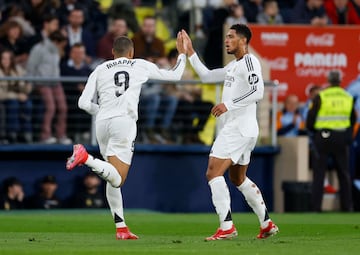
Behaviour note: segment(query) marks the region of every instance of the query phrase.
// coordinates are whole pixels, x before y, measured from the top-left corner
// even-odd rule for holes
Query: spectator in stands
[[[35,30],[29,20],[26,19],[24,15],[24,11],[22,10],[20,5],[16,3],[14,3],[10,5],[7,11],[7,17],[4,17],[4,20],[15,21],[20,25],[22,30],[23,34],[24,37],[28,38],[35,35]]]
[[[93,61],[96,55],[96,43],[93,36],[89,30],[84,26],[84,11],[81,9],[74,8],[76,9],[71,10],[68,16],[68,24],[63,29],[67,36],[68,40],[67,46],[65,52],[65,60],[68,58],[70,49],[73,44],[77,43],[81,43],[85,45],[87,55],[86,60],[89,65]]]
[[[29,51],[29,47],[27,46],[25,38],[22,35],[22,29],[18,22],[9,20],[11,21],[9,21],[5,22],[0,28],[0,45],[1,45],[3,49],[7,49],[11,50],[14,54],[16,63],[18,64],[25,65],[25,64],[27,60]]]
[[[84,177],[82,183],[83,184],[81,190],[77,190],[70,199],[70,208],[106,208],[106,201],[102,187],[102,182],[98,175],[91,171],[88,171]]]
[[[0,99],[4,100],[6,111],[6,128],[7,138],[10,143],[16,143],[20,141],[28,143],[32,143],[32,102],[29,95],[32,89],[32,85],[24,81],[0,81]],[[16,64],[13,52],[9,50],[5,50],[0,53],[0,77],[8,76],[15,77],[21,77],[25,75],[25,71],[21,66]]]
[[[279,9],[278,4],[276,0],[265,0],[264,3],[264,9],[259,13],[258,14],[256,19],[258,24],[270,25],[279,24],[284,24],[283,19],[279,11]]]
[[[144,130],[139,133],[143,134],[144,142],[157,143],[167,143],[172,142],[169,134],[169,130],[173,117],[175,113],[178,101],[176,97],[168,94],[164,91],[162,85],[152,82],[142,87],[139,105],[142,113],[140,118],[143,118],[144,126],[143,124]],[[163,41],[155,35],[156,29],[156,20],[154,16],[148,16],[144,18],[140,31],[133,36],[134,48],[135,49],[134,56],[136,58],[142,58],[152,62],[161,67],[166,67],[168,64],[165,53],[165,46]],[[156,128],[157,121],[160,121],[159,128]]]
[[[59,6],[60,1],[56,0],[52,1],[44,0],[23,0],[25,1],[21,1],[21,8],[23,9],[25,18],[30,21],[32,25],[36,31],[40,31],[42,27],[43,21],[43,17],[48,14],[56,14],[56,11]]]
[[[63,204],[61,200],[57,197],[56,192],[58,188],[58,184],[57,184],[55,176],[49,175],[46,176],[42,178],[39,189],[35,194],[28,198],[26,198],[26,202],[25,203],[27,208],[30,209],[52,209],[61,208]]]
[[[62,27],[67,25],[68,23],[68,19],[70,12],[74,9],[82,9],[84,12],[84,19],[88,21],[89,17],[88,11],[90,6],[86,5],[89,2],[93,2],[91,1],[87,1],[69,0],[62,0],[59,7],[57,10],[57,15],[55,15],[59,18],[60,26]]]
[[[224,39],[223,38],[224,31],[223,30],[225,22],[227,18],[230,14],[230,8],[233,4],[237,4],[239,2],[236,0],[225,0],[215,6],[212,12],[212,19],[208,23],[208,36],[204,51],[204,60],[207,67],[211,69],[218,68],[223,68],[223,48],[224,50],[223,43]]]
[[[88,143],[90,138],[91,120],[91,116],[84,111],[78,108],[78,100],[85,86],[85,81],[83,82],[64,82],[63,86],[69,111],[72,114],[68,114],[67,124],[69,137],[78,142]],[[88,77],[92,71],[90,67],[86,62],[86,50],[84,45],[80,43],[76,43],[71,47],[69,55],[69,59],[61,64],[61,76],[73,76]]]
[[[20,181],[15,177],[9,177],[3,181],[3,192],[0,197],[0,209],[9,210],[19,209],[23,209],[24,207],[24,194],[23,187]]]
[[[134,54],[134,58],[142,58],[157,64],[162,61],[166,62],[165,47],[164,42],[160,38],[156,37],[156,18],[153,16],[146,16],[143,21],[140,31],[134,34],[132,40],[134,44],[135,51]]]
[[[140,29],[136,16],[134,9],[134,4],[136,7],[136,4],[132,3],[136,1],[129,0],[113,0],[112,3],[111,7],[109,9],[107,15],[108,13],[109,18],[114,19],[122,18],[126,20],[128,26],[133,33],[137,33]]]
[[[353,4],[348,0],[334,0],[332,1],[326,1],[324,5],[327,15],[329,18],[332,24],[341,24],[339,25],[349,24],[351,25],[360,24],[360,16],[358,16]]]
[[[226,23],[229,27],[234,24],[246,24],[247,22],[247,20],[244,14],[244,9],[242,5],[240,4],[233,4],[229,7],[230,9],[230,14],[226,19]]]
[[[304,105],[300,110],[303,121],[306,121],[307,116],[309,108],[313,100],[318,94],[320,92],[321,88],[319,85],[314,85],[310,87],[308,95],[308,98]]]
[[[87,0],[83,1],[79,0],[66,0],[62,1],[60,6],[57,10],[57,15],[59,18],[61,28],[68,24],[68,17],[70,13],[73,9],[80,9],[83,11],[84,19],[84,26],[92,35],[95,41],[97,41],[106,33],[107,27],[107,15],[100,10],[100,1],[95,1]]]
[[[112,20],[109,27],[109,31],[101,38],[97,44],[97,57],[102,59],[105,60],[109,60],[113,59],[112,50],[113,42],[116,37],[125,35],[126,37],[128,33],[128,29],[127,24],[125,19],[121,18],[117,18],[113,20]]]
[[[67,108],[66,99],[61,82],[51,82],[43,81],[35,84],[44,104],[45,112],[43,117],[41,133],[40,139],[42,143],[49,144],[58,142],[62,144],[70,144],[73,142],[66,136],[66,130]],[[60,31],[55,31],[48,36],[50,37],[35,45],[31,50],[27,65],[27,71],[30,76],[60,78],[60,59],[65,46],[67,39]],[[52,136],[52,122],[56,116],[57,122],[55,126],[56,130],[56,138]]]
[[[324,1],[322,0],[298,0],[293,10],[292,15],[292,23],[305,24],[310,24],[316,26],[323,26],[329,24],[329,20],[326,14],[326,12],[324,6]]]
[[[176,95],[179,101],[174,119],[174,123],[180,127],[180,137],[178,137],[181,142],[185,144],[203,144],[203,142],[199,136],[199,132],[203,130],[206,123],[209,118],[209,114],[213,106],[213,103],[206,101],[202,101],[202,89],[200,84],[200,86],[193,84],[180,84],[175,86],[167,85],[167,89],[173,87],[173,94]],[[178,54],[177,50],[174,49],[169,52],[168,57],[169,62],[170,66],[175,66]],[[194,74],[192,69],[186,69],[182,77],[183,80],[194,80]]]
[[[177,10],[179,10],[178,17],[178,30],[179,32],[182,28],[188,31],[192,31],[192,28],[190,27],[191,23],[190,19],[193,19],[193,31],[196,38],[204,38],[205,36],[203,29],[203,10],[206,6],[206,0],[200,0],[196,1],[190,0],[177,0]]]
[[[263,11],[263,0],[247,0],[249,1],[244,1],[243,4],[245,12],[245,15],[249,23],[256,23],[257,21],[257,15]]]
[[[31,46],[32,47],[36,44],[44,40],[44,39],[48,39],[49,35],[53,32],[59,29],[59,20],[57,16],[52,14],[45,14],[43,18],[43,21],[41,30],[37,31],[35,35],[34,36],[30,38],[30,42],[29,43]]]
[[[284,104],[284,109],[280,111],[278,111],[276,120],[277,122],[277,134],[280,136],[288,136],[288,137],[300,135],[302,130],[304,129],[304,121],[303,121],[299,111],[299,101],[297,96],[293,94],[292,94],[286,97]]]
[[[283,18],[284,23],[290,23],[291,20],[292,10],[294,7],[297,1],[298,0],[277,0],[278,5],[279,7],[280,13]]]
[[[107,32],[108,26],[108,15],[101,10],[101,6],[100,1],[96,1],[86,0],[88,1],[83,1],[86,3],[88,14],[89,19],[85,19],[85,23],[86,27],[91,33],[92,34],[95,41],[95,48],[96,46],[96,42],[99,41],[102,36]]]

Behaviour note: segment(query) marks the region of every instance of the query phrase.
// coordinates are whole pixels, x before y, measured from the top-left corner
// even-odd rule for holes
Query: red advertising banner
[[[279,100],[282,101],[287,94],[294,94],[298,95],[301,101],[306,101],[308,89],[313,85],[327,86],[327,75],[330,70],[340,70],[342,75],[342,87],[346,87],[350,82],[357,77],[360,72],[360,26],[329,26],[325,27],[297,26],[288,25],[284,26],[271,26],[251,25],[253,36],[250,44],[269,65],[271,72],[271,80],[279,80]]]

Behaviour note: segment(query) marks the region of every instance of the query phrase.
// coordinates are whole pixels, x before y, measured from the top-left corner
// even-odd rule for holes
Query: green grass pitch
[[[0,212],[0,255],[24,255],[29,254],[33,255],[48,254],[54,255],[83,254],[89,255],[94,254],[132,254],[185,254],[207,255],[214,254],[247,254],[275,255],[284,254],[327,254],[360,254],[360,213],[345,214],[337,213],[307,214],[271,214],[272,218],[280,228],[280,234],[265,240],[257,240],[258,226],[257,217],[251,213],[233,213],[233,219],[239,233],[239,236],[231,240],[205,242],[204,237],[213,234],[218,226],[218,221],[216,213],[202,214],[171,214],[148,212],[125,211],[126,220],[131,230],[139,236],[140,240],[115,241],[115,231],[109,210],[57,210],[55,211],[20,211]]]

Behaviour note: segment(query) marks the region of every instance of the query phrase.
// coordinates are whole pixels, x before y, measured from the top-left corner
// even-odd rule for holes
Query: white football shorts
[[[244,137],[239,129],[237,125],[225,125],[221,130],[215,140],[213,144],[211,149],[210,156],[222,159],[231,159],[234,164],[244,165],[248,165],[250,161],[251,152],[252,152],[255,146],[257,141],[257,137]]]
[[[135,120],[129,117],[117,117],[109,119],[101,120],[96,122],[96,135],[100,150],[100,152],[106,161],[108,156],[117,156],[120,160],[129,165],[131,164],[133,154],[134,150],[134,144],[137,132],[137,128]]]

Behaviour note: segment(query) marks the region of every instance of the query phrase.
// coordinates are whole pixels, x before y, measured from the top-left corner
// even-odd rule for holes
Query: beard
[[[227,54],[233,54],[237,51],[228,49],[226,50]]]

